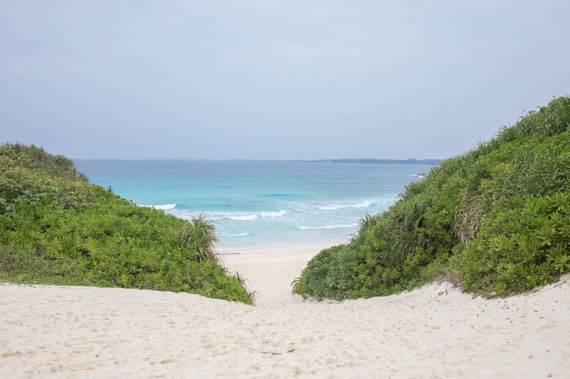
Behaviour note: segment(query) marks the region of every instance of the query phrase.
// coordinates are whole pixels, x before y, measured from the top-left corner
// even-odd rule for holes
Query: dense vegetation
[[[0,280],[18,283],[34,283],[151,289],[194,293],[215,298],[252,303],[252,298],[239,279],[228,274],[218,262],[213,250],[216,239],[215,230],[210,222],[200,217],[189,222],[166,214],[162,211],[138,206],[97,185],[90,184],[85,176],[77,171],[72,161],[62,156],[54,156],[37,147],[18,144],[5,144],[0,146]]]
[[[570,97],[561,97],[521,118],[514,126],[502,128],[492,140],[465,154],[444,161],[422,180],[409,185],[397,203],[384,213],[364,218],[357,234],[349,243],[324,250],[312,259],[294,284],[293,291],[308,297],[340,299],[386,295],[418,287],[439,277],[459,283],[462,289],[488,296],[504,296],[529,290],[556,280],[563,273],[570,271]]]

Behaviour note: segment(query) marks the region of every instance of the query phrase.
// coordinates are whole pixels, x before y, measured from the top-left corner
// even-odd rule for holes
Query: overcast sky
[[[461,153],[492,137],[501,126],[515,122],[522,114],[559,96],[570,94],[570,0],[448,1],[311,0],[207,1],[81,1],[19,0],[0,2],[0,141],[40,144],[50,152],[77,158],[288,159],[360,158],[444,158]]]

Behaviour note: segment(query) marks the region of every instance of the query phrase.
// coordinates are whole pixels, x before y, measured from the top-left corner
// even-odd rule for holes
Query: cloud
[[[566,75],[570,54],[559,47],[569,45],[570,27],[565,19],[570,7],[563,1],[551,1],[548,6],[532,1],[458,3],[449,1],[399,3],[395,2],[295,1],[225,1],[156,3],[152,1],[46,3],[41,1],[5,2],[0,9],[0,113],[8,126],[0,126],[3,139],[31,141],[54,151],[78,157],[139,158],[326,158],[371,156],[377,158],[442,157],[461,152],[493,134],[502,124],[514,121],[524,111],[568,91],[570,78]]]

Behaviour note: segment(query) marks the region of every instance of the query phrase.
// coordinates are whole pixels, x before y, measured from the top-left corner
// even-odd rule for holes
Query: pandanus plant
[[[181,247],[191,249],[195,254],[196,261],[216,261],[215,246],[219,241],[214,224],[201,214],[200,216],[192,218],[190,222],[184,226],[179,235]]]

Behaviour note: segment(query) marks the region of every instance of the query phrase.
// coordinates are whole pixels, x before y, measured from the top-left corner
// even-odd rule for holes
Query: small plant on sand
[[[204,216],[200,215],[191,219],[190,223],[184,224],[179,233],[178,237],[182,248],[188,248],[195,253],[195,258],[199,261],[216,261],[215,248],[216,245],[219,241],[214,224]]]

